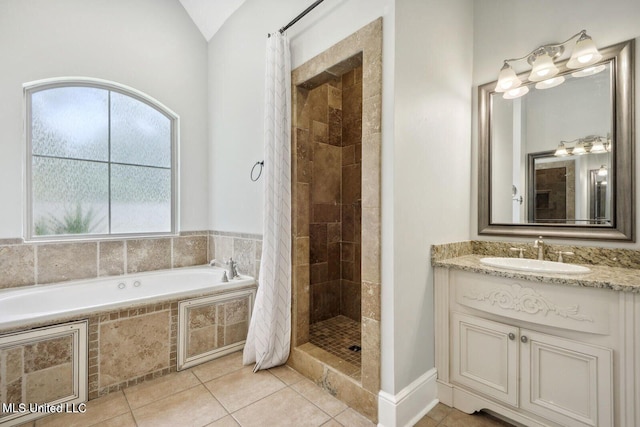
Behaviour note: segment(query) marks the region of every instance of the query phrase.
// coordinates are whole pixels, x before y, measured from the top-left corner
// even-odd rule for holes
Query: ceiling
[[[179,0],[193,21],[199,29],[206,40],[209,41],[229,17],[243,4],[245,0]]]

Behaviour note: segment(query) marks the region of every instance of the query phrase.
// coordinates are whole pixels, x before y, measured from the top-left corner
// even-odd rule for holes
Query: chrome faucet
[[[544,237],[540,236],[534,242],[534,243],[533,247],[537,249],[538,249],[538,254],[537,259],[540,260],[544,260],[544,243],[543,238]]]
[[[229,277],[229,279],[233,279],[239,276],[237,269],[237,263],[230,257],[228,261],[225,263],[228,269]]]
[[[218,265],[226,269],[225,276],[230,280],[240,276],[239,275],[237,269],[237,262],[230,257],[229,260],[223,263],[220,262],[213,258],[209,263],[211,267]],[[225,281],[227,280],[222,280]]]

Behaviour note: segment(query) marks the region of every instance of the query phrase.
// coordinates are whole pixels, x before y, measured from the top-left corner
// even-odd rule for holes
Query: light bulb
[[[606,176],[608,175],[608,171],[605,165],[602,165],[599,169],[597,174],[599,175],[597,176]]]
[[[499,74],[498,79],[495,90],[497,92],[503,92],[519,87],[522,83],[515,73],[515,71],[505,62]]]
[[[514,89],[509,90],[504,93],[503,96],[504,99],[514,99],[522,96],[529,92],[529,88],[526,86],[521,86]]]
[[[559,71],[553,62],[550,56],[546,52],[536,56],[534,61],[532,65],[533,67],[529,76],[529,80],[537,82],[548,79],[556,75]]]
[[[536,82],[535,88],[538,89],[542,90],[552,88],[557,86],[561,84],[565,81],[565,79],[562,75],[558,77],[553,77],[549,79],[541,81],[537,83]]]
[[[586,33],[582,33],[573,50],[571,57],[567,63],[566,66],[574,69],[583,67],[594,64],[600,60],[602,56],[598,51],[592,39]]]
[[[554,156],[560,157],[564,157],[569,155],[565,147],[563,142],[560,142],[560,143],[557,149],[554,154]]]
[[[572,152],[573,155],[581,155],[586,154],[586,151],[583,143],[577,143],[575,147]]]

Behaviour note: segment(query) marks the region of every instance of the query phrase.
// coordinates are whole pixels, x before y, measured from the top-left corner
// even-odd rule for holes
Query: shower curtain
[[[243,363],[247,365],[255,362],[254,371],[284,364],[288,357],[290,349],[291,319],[291,200],[290,132],[291,100],[290,77],[291,73],[289,43],[288,38],[277,31],[268,38],[267,43],[265,87],[264,138],[264,179],[263,238],[258,290],[243,355]]]

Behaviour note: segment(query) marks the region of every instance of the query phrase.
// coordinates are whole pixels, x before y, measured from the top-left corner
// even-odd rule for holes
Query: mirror
[[[530,90],[526,95],[513,99],[503,99],[503,93],[494,92],[496,81],[479,87],[479,163],[478,214],[479,234],[537,236],[572,238],[634,241],[633,145],[634,141],[633,66],[634,40],[601,49],[603,59],[585,70],[566,69],[566,61],[557,64],[564,82],[558,86],[536,90],[534,82],[526,82],[527,73],[518,76]]]

